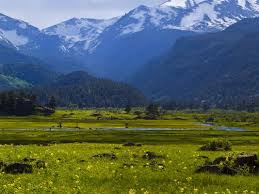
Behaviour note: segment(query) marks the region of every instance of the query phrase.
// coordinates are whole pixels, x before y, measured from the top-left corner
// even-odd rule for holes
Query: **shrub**
[[[231,149],[231,142],[227,141],[229,140],[221,139],[217,139],[219,140],[214,140],[205,145],[200,148],[200,150],[205,151],[230,151]]]

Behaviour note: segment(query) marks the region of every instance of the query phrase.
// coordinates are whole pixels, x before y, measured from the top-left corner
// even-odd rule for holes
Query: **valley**
[[[24,19],[37,19],[43,11],[46,16],[41,22],[49,22],[48,26],[37,27],[37,23],[24,21],[18,18],[19,11],[9,12],[0,10],[0,193],[7,194],[11,193],[96,194],[181,194],[259,194],[259,78],[259,0],[193,0],[141,1],[144,5],[127,0],[121,5],[115,1],[87,1],[75,0],[67,6],[67,0],[62,0],[62,5],[44,0],[39,13],[29,6],[35,6],[35,2],[26,4],[27,9],[20,17]],[[76,16],[70,17],[72,13],[76,8]],[[50,13],[53,7],[55,18]],[[56,20],[63,15],[64,20]],[[101,18],[104,13],[110,15]],[[26,16],[25,12],[28,12],[31,17]]]

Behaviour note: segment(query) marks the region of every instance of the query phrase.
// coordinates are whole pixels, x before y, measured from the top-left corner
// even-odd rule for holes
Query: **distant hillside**
[[[156,99],[163,98],[168,98],[194,100],[206,100],[212,102],[216,102],[220,103],[224,100],[238,101],[248,97],[256,96],[259,92],[259,18],[253,19],[246,19],[230,27],[224,31],[220,32],[179,39],[171,51],[159,60],[153,62],[149,64],[132,78],[132,83],[143,91],[148,95]]]
[[[140,92],[134,88],[126,84],[121,83],[112,81],[107,79],[101,79],[93,77],[86,73],[81,71],[77,71],[79,72],[74,72],[67,75],[60,76],[57,80],[50,84],[33,88],[30,92],[36,95],[40,103],[47,103],[52,96],[54,96],[57,102],[57,106],[68,106],[91,107],[125,107],[126,105],[135,106],[139,106],[147,104],[147,98]]]
[[[18,64],[8,64],[0,65],[0,74],[2,74],[8,76],[19,78],[19,79],[24,80],[32,85],[40,85],[45,84],[51,82],[56,79],[58,75],[54,72],[51,71],[40,65],[34,64],[25,64],[22,63]]]
[[[29,83],[23,80],[16,78],[8,76],[2,75],[0,73],[0,91],[8,90],[12,89],[16,89],[27,88],[31,86]]]
[[[19,52],[13,47],[5,45],[0,42],[0,64],[32,64],[36,63],[37,64],[42,63],[41,61],[35,58],[28,56],[25,55]]]

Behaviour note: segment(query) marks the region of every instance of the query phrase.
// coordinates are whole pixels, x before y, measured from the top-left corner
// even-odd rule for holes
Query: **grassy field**
[[[215,110],[207,113],[188,111],[168,111],[164,113],[156,120],[146,120],[138,116],[133,112],[138,111],[143,113],[143,110],[138,110],[133,111],[129,114],[120,109],[100,110],[57,110],[56,113],[50,116],[44,116],[40,115],[25,117],[14,117],[0,116],[0,129],[42,129],[57,128],[61,122],[63,128],[114,128],[124,128],[127,123],[129,128],[162,128],[185,129],[212,129],[217,126],[238,127],[250,130],[259,130],[259,113],[235,112],[219,111]],[[205,126],[204,124],[205,120],[210,117],[215,118],[214,126]]]
[[[257,175],[250,176],[238,175],[234,176],[205,174],[198,174],[194,172],[197,166],[204,163],[204,159],[197,156],[208,156],[211,160],[218,156],[227,155],[244,152],[253,153],[258,153],[259,147],[259,132],[185,131],[111,131],[83,131],[77,132],[69,131],[49,132],[35,131],[16,132],[12,130],[2,133],[0,143],[10,143],[13,141],[19,144],[31,144],[29,145],[4,145],[0,146],[0,156],[1,160],[7,163],[20,162],[25,158],[32,158],[46,162],[46,168],[39,169],[35,167],[32,174],[12,175],[1,173],[0,178],[1,184],[0,189],[0,193],[94,193],[98,194],[105,193],[119,193],[123,194],[144,193],[234,193],[259,193],[259,180]],[[228,138],[233,144],[233,151],[229,152],[210,152],[198,151],[199,147],[210,140],[216,138]],[[151,151],[163,156],[163,158],[154,159],[158,163],[153,165],[151,160],[144,159],[142,157],[146,151]],[[109,158],[93,158],[92,156],[103,153],[112,153],[116,155],[117,159],[113,160]],[[128,141],[133,141],[144,145],[141,147],[126,147],[121,144]],[[56,144],[45,144],[52,141],[56,141]],[[62,144],[66,141],[71,143]],[[31,165],[36,165],[32,161]]]
[[[2,162],[8,164],[16,162],[29,164],[33,166],[33,174],[19,174],[15,175],[0,173],[0,193],[57,193],[130,194],[185,193],[189,194],[194,193],[208,194],[223,193],[227,194],[234,193],[259,193],[259,182],[258,175],[249,175],[241,174],[233,176],[209,174],[205,173],[195,173],[195,169],[206,161],[201,156],[208,156],[211,161],[219,156],[228,156],[241,153],[254,153],[259,154],[259,148],[258,113],[246,113],[213,111],[209,113],[191,112],[166,112],[157,120],[151,120],[137,119],[135,113],[127,114],[121,110],[58,110],[55,114],[50,116],[10,117],[0,117],[0,167]],[[217,152],[199,151],[199,147],[215,139],[227,139],[233,144],[232,151],[225,152],[221,151]],[[148,131],[130,130],[103,130],[99,128],[124,128],[127,122],[130,128],[171,128],[183,130],[152,130]],[[216,130],[216,126],[240,127],[249,130],[241,132],[233,131],[222,131]],[[144,153],[150,151],[163,157],[150,160],[143,158]],[[204,121],[211,116],[215,119],[213,127],[203,126]],[[92,156],[105,153],[116,156],[116,159],[109,158],[97,158]],[[144,145],[140,147],[126,147],[122,145],[127,142],[134,142]],[[37,168],[37,161],[44,161],[45,168]],[[25,162],[24,158],[35,159],[35,161]],[[56,128],[62,122],[62,128]],[[67,131],[67,127],[72,128]]]
[[[167,128],[190,129],[207,129],[210,127],[202,126],[200,122],[195,119],[193,114],[165,114],[157,120],[152,120],[136,119],[136,115],[132,114],[127,114],[122,110],[110,110],[57,110],[56,113],[50,116],[43,116],[39,115],[26,117],[12,117],[0,116],[0,129],[30,129],[49,128],[53,128],[59,126],[60,121],[62,123],[62,127],[67,128],[74,128],[78,127],[83,128],[124,128],[127,122],[129,128]]]

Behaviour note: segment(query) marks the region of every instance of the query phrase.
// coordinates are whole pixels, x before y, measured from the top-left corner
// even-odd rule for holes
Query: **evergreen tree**
[[[131,109],[130,105],[127,105],[125,109],[125,111],[128,115],[131,111]]]
[[[151,104],[147,107],[146,108],[146,115],[148,119],[156,119],[160,116],[159,107],[159,106],[155,104]]]
[[[48,104],[48,108],[49,107],[53,109],[57,108],[56,107],[56,100],[54,96],[51,96],[50,100]]]

